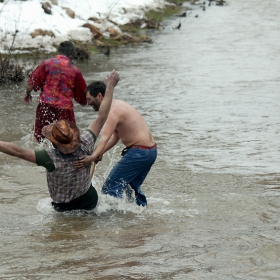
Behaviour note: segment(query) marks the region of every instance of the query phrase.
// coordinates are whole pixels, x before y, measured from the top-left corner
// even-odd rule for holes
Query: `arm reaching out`
[[[20,147],[12,143],[0,141],[0,152],[2,152],[6,154],[20,158],[33,163],[36,163],[36,159],[34,150],[23,148]]]
[[[117,73],[114,69],[108,77],[107,75],[106,82],[106,91],[103,99],[100,106],[97,118],[92,121],[88,128],[90,130],[98,137],[99,134],[104,124],[107,119],[111,107],[114,88],[117,84],[120,78],[118,73]],[[79,161],[75,161],[74,166],[79,169],[80,169],[88,165],[95,160],[98,161],[97,159],[92,159],[91,156],[82,156]]]
[[[29,104],[32,99],[31,91],[33,90],[33,86],[29,84],[28,83],[26,90],[26,95],[24,96],[24,100],[26,104]]]
[[[78,169],[81,169],[87,166],[91,163],[94,162],[96,165],[100,160],[101,162],[104,153],[105,153],[118,143],[119,139],[119,137],[117,133],[114,133],[111,137],[108,142],[105,143],[102,139],[101,137],[101,139],[93,153],[89,156],[86,155],[79,158],[79,161],[74,162],[74,166]]]
[[[104,124],[107,119],[111,106],[114,88],[117,84],[120,78],[118,73],[117,73],[114,69],[108,77],[107,75],[106,82],[106,90],[103,101],[101,103],[98,114],[97,118],[92,121],[88,128],[90,130],[98,137],[99,134]]]
[[[92,156],[94,159],[95,157],[97,158],[101,157],[102,159],[103,154],[104,154],[114,146],[118,143],[119,139],[120,139],[118,134],[114,131],[114,132],[111,136],[108,142],[102,144],[101,141],[105,141],[101,138],[101,139],[93,153]],[[98,147],[99,149],[96,148]]]
[[[87,160],[88,163],[93,162],[97,162],[101,160],[104,153],[113,147],[119,140],[119,135],[114,131],[116,127],[118,120],[116,114],[114,114],[113,109],[112,109],[108,118],[103,128],[101,138],[98,144],[92,154]]]

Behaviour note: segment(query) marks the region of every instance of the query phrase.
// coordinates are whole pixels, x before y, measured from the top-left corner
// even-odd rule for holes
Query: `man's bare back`
[[[119,138],[126,147],[129,147],[133,145],[153,146],[155,143],[154,139],[144,119],[138,111],[133,107],[129,104],[121,100],[116,100],[114,99],[112,103],[109,115],[107,120],[104,126],[104,130],[106,130],[106,126],[111,126],[111,129],[114,130],[114,133],[117,133]]]

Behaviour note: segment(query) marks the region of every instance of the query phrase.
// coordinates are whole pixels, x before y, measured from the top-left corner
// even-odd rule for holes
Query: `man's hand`
[[[107,86],[110,85],[113,87],[115,87],[120,79],[119,73],[114,70],[110,73],[112,74],[107,75],[106,78],[106,82]]]
[[[85,155],[86,156],[81,156],[78,161],[76,161],[73,163],[75,168],[78,168],[76,169],[80,170],[87,166],[93,162],[96,164],[100,161],[102,160],[102,155],[96,158],[91,156]]]
[[[24,96],[24,100],[27,105],[28,103],[29,105],[30,101],[32,101],[32,97],[30,93],[28,95],[28,93]]]
[[[84,155],[86,156],[81,156],[78,161],[76,161],[73,163],[75,168],[79,169],[78,170],[82,169],[90,164],[95,160],[90,156]]]
[[[103,155],[101,155],[97,157],[94,161],[95,165],[96,164],[101,161],[102,161]]]

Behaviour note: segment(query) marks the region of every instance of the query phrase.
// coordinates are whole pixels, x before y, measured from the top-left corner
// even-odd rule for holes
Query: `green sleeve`
[[[88,132],[90,132],[94,139],[94,144],[96,141],[97,137],[96,136],[91,130],[87,129]]]
[[[55,170],[55,166],[52,160],[49,156],[46,150],[36,150],[35,153],[36,160],[36,164],[39,166],[42,166],[46,168],[49,172],[53,172]]]

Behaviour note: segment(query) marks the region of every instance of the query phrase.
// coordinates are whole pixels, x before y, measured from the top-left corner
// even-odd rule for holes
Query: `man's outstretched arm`
[[[93,162],[97,163],[99,160],[100,162],[104,153],[115,145],[119,140],[119,136],[115,131],[116,126],[118,122],[118,118],[120,118],[114,113],[112,108],[102,130],[102,135],[100,140],[98,144],[93,152],[90,156],[86,155],[79,158],[79,160],[74,162],[74,166],[78,169],[81,169]]]
[[[34,163],[36,163],[35,151],[33,150],[20,147],[12,143],[0,141],[0,152],[2,152],[9,155],[20,158],[27,161]]]

